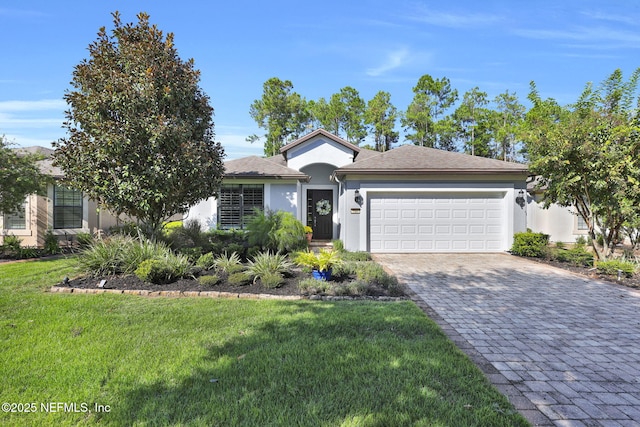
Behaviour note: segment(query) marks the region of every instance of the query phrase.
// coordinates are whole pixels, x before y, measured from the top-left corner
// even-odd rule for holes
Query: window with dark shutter
[[[219,193],[218,208],[218,228],[223,229],[244,229],[254,213],[255,208],[262,210],[264,207],[264,187],[260,184],[233,184],[222,186]]]

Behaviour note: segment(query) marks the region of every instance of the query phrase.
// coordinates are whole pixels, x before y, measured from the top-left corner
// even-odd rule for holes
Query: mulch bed
[[[187,292],[191,291],[200,292],[206,291],[223,292],[234,294],[256,294],[280,296],[308,296],[301,293],[297,286],[300,280],[312,276],[299,269],[294,269],[291,277],[286,277],[283,285],[277,288],[269,289],[261,286],[259,282],[255,284],[251,283],[246,285],[234,286],[223,280],[214,286],[204,286],[194,279],[181,279],[172,283],[159,285],[142,281],[134,275],[120,275],[94,278],[90,277],[84,277],[72,279],[66,284],[60,283],[55,286],[79,289],[99,289],[98,284],[105,279],[104,289],[127,290],[139,290],[152,292],[171,291]],[[367,299],[383,297],[389,297],[388,292],[382,288],[371,286],[367,295]],[[339,278],[335,283],[346,283],[354,278]]]
[[[636,289],[640,289],[640,274],[636,273],[630,278],[628,278],[623,275],[620,281],[617,280],[617,276],[612,276],[600,273],[594,267],[580,266],[576,266],[569,263],[550,260],[539,258],[535,258],[525,257],[533,261],[547,264],[559,268],[594,279],[619,284]]]

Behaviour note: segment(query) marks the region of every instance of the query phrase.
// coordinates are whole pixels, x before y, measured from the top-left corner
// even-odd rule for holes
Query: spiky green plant
[[[285,255],[278,253],[273,254],[269,252],[261,252],[255,256],[253,260],[249,260],[248,263],[247,271],[253,278],[254,284],[258,279],[262,279],[266,276],[272,276],[275,274],[282,276],[289,273],[292,265]]]
[[[226,253],[222,254],[215,258],[214,263],[215,268],[225,273],[230,274],[238,272],[244,270],[240,257],[237,252],[232,252],[230,255]]]

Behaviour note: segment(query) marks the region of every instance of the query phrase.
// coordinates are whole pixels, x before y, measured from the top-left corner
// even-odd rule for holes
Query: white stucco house
[[[526,181],[528,174],[526,165],[411,145],[407,145],[382,153],[358,147],[320,128],[284,146],[279,155],[267,158],[252,156],[225,162],[226,171],[219,197],[203,201],[190,210],[188,218],[197,219],[210,228],[243,228],[254,208],[290,211],[304,224],[313,227],[313,238],[319,240],[341,239],[346,249],[376,252],[500,252],[508,250],[513,242],[513,234],[527,229]]]
[[[527,217],[527,227],[536,232],[541,232],[549,235],[549,241],[554,242],[575,243],[578,237],[588,237],[588,227],[582,218],[578,215],[573,207],[565,207],[555,204],[551,204],[546,210],[542,201],[544,189],[537,188],[537,181],[534,177],[530,177],[527,183],[527,207],[526,211]]]

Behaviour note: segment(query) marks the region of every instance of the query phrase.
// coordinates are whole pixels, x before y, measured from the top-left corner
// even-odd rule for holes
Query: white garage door
[[[372,195],[369,200],[369,231],[371,252],[488,252],[505,250],[504,245],[505,229],[507,225],[503,193],[469,194],[454,195],[450,194],[409,195],[405,196],[389,195]]]

